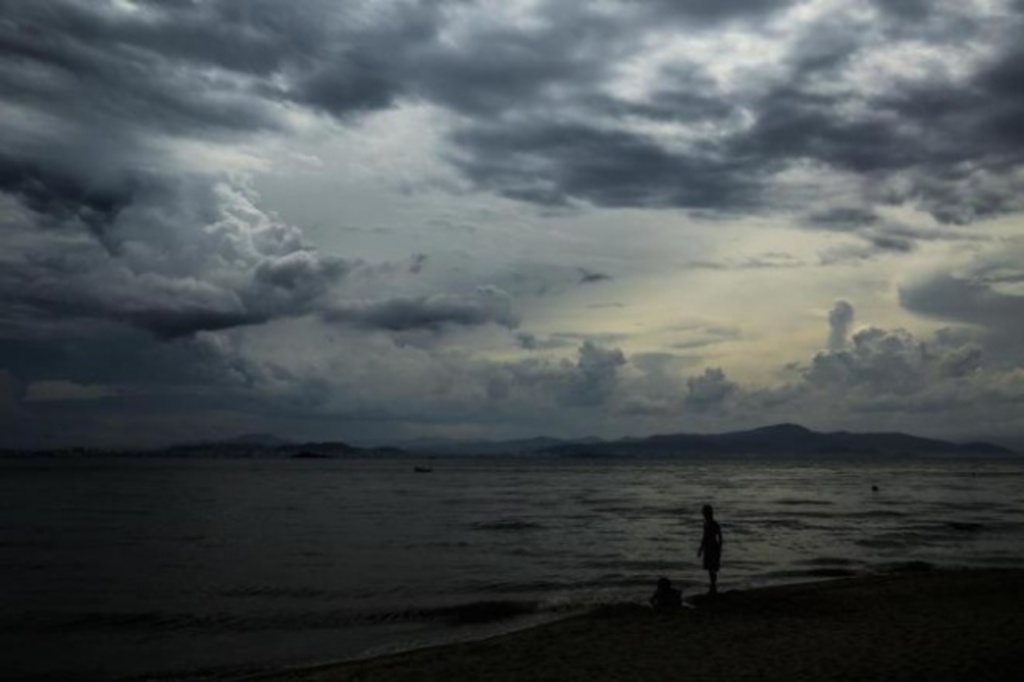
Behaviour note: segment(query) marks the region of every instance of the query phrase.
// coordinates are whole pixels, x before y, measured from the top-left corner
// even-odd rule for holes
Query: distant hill
[[[583,441],[567,440],[548,437],[536,437],[532,438],[503,441],[462,441],[451,439],[421,439],[397,444],[402,450],[419,453],[453,455],[518,455],[535,453],[566,444],[575,444],[583,442],[592,442],[593,438]]]
[[[218,441],[177,445],[147,453],[154,456],[194,457],[217,458],[275,458],[320,459],[372,455],[377,456],[406,454],[401,449],[388,447],[372,448],[362,448],[339,441],[305,442],[294,442],[269,434],[246,434]]]
[[[712,434],[669,434],[599,443],[567,443],[547,448],[542,452],[564,456],[645,455],[683,456],[689,455],[746,456],[795,456],[838,455],[881,456],[968,455],[1003,456],[1016,454],[1009,449],[985,442],[959,443],[914,436],[896,432],[874,433],[853,433],[845,431],[826,433],[816,432],[796,424],[779,424],[750,430]]]

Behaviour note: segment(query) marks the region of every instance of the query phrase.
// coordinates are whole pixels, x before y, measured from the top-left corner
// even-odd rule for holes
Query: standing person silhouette
[[[717,575],[720,568],[722,546],[723,542],[720,525],[714,519],[714,513],[711,505],[703,505],[702,512],[704,518],[703,537],[697,553],[698,557],[703,556],[703,568],[708,571],[710,583],[708,593],[717,595]]]

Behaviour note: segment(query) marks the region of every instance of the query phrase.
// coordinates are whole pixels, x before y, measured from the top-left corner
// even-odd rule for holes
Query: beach
[[[870,680],[1018,680],[1024,672],[1024,570],[922,570],[739,591],[727,589],[715,598],[692,596],[693,606],[661,612],[635,604],[606,605],[584,615],[482,641],[454,644],[370,659],[248,676],[244,680],[267,682],[527,680]]]

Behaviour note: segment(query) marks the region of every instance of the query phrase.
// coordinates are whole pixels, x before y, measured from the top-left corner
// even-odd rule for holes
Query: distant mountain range
[[[914,436],[896,432],[874,433],[853,433],[845,431],[820,433],[795,424],[780,424],[750,430],[713,434],[676,434],[656,435],[644,438],[585,444],[567,443],[547,448],[543,452],[567,456],[634,455],[792,456],[839,455],[884,456],[911,455],[978,455],[999,456],[1016,454],[1011,450],[986,442],[958,443]]]
[[[534,438],[500,441],[461,441],[453,439],[421,439],[398,443],[396,447],[409,452],[455,455],[518,454],[531,454],[546,451],[564,445],[585,445],[593,443],[599,444],[605,442],[596,437],[568,440],[549,437],[534,437]]]
[[[778,424],[749,430],[710,434],[676,433],[608,440],[592,437],[571,440],[543,437],[502,441],[465,441],[442,439],[424,439],[402,442],[386,447],[361,447],[340,441],[296,442],[268,433],[245,434],[221,440],[175,445],[150,451],[115,451],[76,447],[47,450],[0,450],[1,458],[33,455],[68,457],[138,456],[202,458],[282,458],[309,459],[402,456],[421,457],[444,456],[492,456],[497,455],[567,457],[763,458],[896,457],[954,457],[959,456],[1006,457],[1019,455],[1014,450],[987,442],[958,443],[895,432],[873,433],[817,432],[795,424]]]
[[[573,440],[540,437],[520,440],[475,442],[440,439],[408,441],[393,447],[362,448],[338,441],[297,443],[269,434],[248,434],[220,441],[175,446],[153,453],[177,456],[235,457],[289,457],[305,459],[362,456],[419,455],[534,455],[576,457],[633,456],[686,457],[804,457],[827,456],[1007,456],[1015,454],[1012,450],[986,442],[957,443],[894,432],[876,433],[816,432],[796,424],[779,424],[750,430],[711,434],[666,434],[606,441],[595,437]]]
[[[363,448],[339,441],[309,442],[297,443],[271,434],[260,433],[256,434],[246,434],[222,440],[176,445],[150,452],[151,455],[209,457],[225,457],[280,458],[289,457],[301,459],[315,459],[360,456],[401,455],[405,452],[397,448],[383,447]]]
[[[875,433],[854,433],[843,431],[826,433],[816,432],[796,424],[779,424],[755,429],[714,434],[667,434],[607,441],[592,437],[575,440],[544,438],[503,441],[470,442],[442,440],[424,440],[401,443],[400,448],[406,451],[439,454],[507,454],[520,455],[539,454],[569,456],[791,456],[836,455],[888,456],[901,455],[961,455],[1004,456],[1016,454],[1011,450],[988,442],[958,443],[895,432]]]

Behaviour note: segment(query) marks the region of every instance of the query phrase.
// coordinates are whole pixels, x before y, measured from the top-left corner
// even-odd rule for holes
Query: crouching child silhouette
[[[720,525],[714,519],[714,513],[711,505],[703,505],[702,512],[704,518],[703,537],[697,553],[699,557],[703,556],[703,568],[708,571],[710,584],[708,594],[717,594],[717,575],[720,568],[722,547],[723,542]]]
[[[656,609],[671,608],[677,608],[682,606],[682,600],[681,591],[672,587],[671,581],[668,578],[662,577],[658,580],[656,589],[650,600],[651,605]]]

